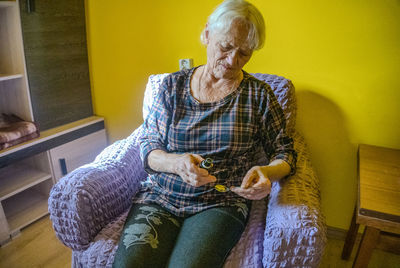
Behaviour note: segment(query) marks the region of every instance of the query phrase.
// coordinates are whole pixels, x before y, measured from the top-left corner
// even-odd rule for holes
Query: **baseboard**
[[[327,226],[327,237],[333,239],[345,240],[345,238],[347,234],[347,230],[335,227],[329,226]],[[360,236],[361,237],[359,233],[358,236]]]
[[[390,252],[395,254],[400,255],[400,235],[396,234],[393,234],[385,232],[381,232],[378,244],[376,247],[378,249]],[[327,226],[327,237],[328,239],[332,239],[345,240],[347,234],[347,230],[335,227],[329,226]],[[362,233],[358,233],[356,239],[356,244],[358,244],[362,237]],[[363,226],[360,226],[360,230],[361,228]]]

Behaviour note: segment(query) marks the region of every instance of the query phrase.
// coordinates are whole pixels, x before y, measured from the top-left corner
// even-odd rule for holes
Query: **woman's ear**
[[[209,37],[210,33],[208,25],[208,22],[205,27],[204,34],[204,39],[205,37],[204,41],[207,46],[209,42]]]

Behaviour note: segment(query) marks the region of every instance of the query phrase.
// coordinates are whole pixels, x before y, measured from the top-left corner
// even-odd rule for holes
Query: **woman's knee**
[[[181,225],[182,220],[166,211],[157,205],[134,205],[129,214],[124,226],[115,256],[113,267],[123,268],[128,267],[165,267],[170,255]]]

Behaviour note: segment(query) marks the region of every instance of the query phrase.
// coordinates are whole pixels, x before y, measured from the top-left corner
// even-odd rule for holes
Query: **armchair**
[[[288,131],[292,134],[298,154],[296,174],[273,184],[271,193],[268,200],[253,201],[248,224],[239,242],[232,250],[225,263],[225,267],[318,267],[322,256],[326,241],[326,231],[323,217],[320,208],[320,196],[318,180],[310,162],[305,142],[301,135],[295,130],[296,107],[294,87],[290,81],[282,77],[265,74],[253,74],[259,79],[264,81],[270,85],[282,106],[287,120]],[[130,136],[107,147],[94,161],[75,170],[63,178],[52,188],[49,199],[50,218],[57,236],[66,246],[72,249],[72,267],[111,267],[122,228],[133,197],[140,188],[140,182],[147,177],[141,163],[137,139],[144,132],[140,126]],[[165,74],[150,76],[146,89],[143,110],[144,118],[151,107],[151,103]],[[260,151],[260,164],[266,161]]]

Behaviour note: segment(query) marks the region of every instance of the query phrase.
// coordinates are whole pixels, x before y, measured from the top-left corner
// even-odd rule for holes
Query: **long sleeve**
[[[293,143],[293,139],[287,134],[286,129],[286,122],[283,111],[280,105],[272,91],[268,87],[265,101],[263,107],[262,115],[262,119],[263,127],[261,132],[264,145],[264,149],[270,162],[277,159],[282,159],[290,165],[291,169],[291,175],[295,173],[297,153],[294,149]]]
[[[150,152],[156,149],[167,151],[167,145],[168,131],[171,120],[172,112],[170,97],[171,87],[169,82],[170,80],[168,75],[163,81],[157,94],[152,107],[149,114],[145,120],[144,125],[144,135],[141,136],[139,140],[140,146],[140,155],[143,162],[143,166],[148,173],[154,173],[154,171],[149,167],[147,159]]]

